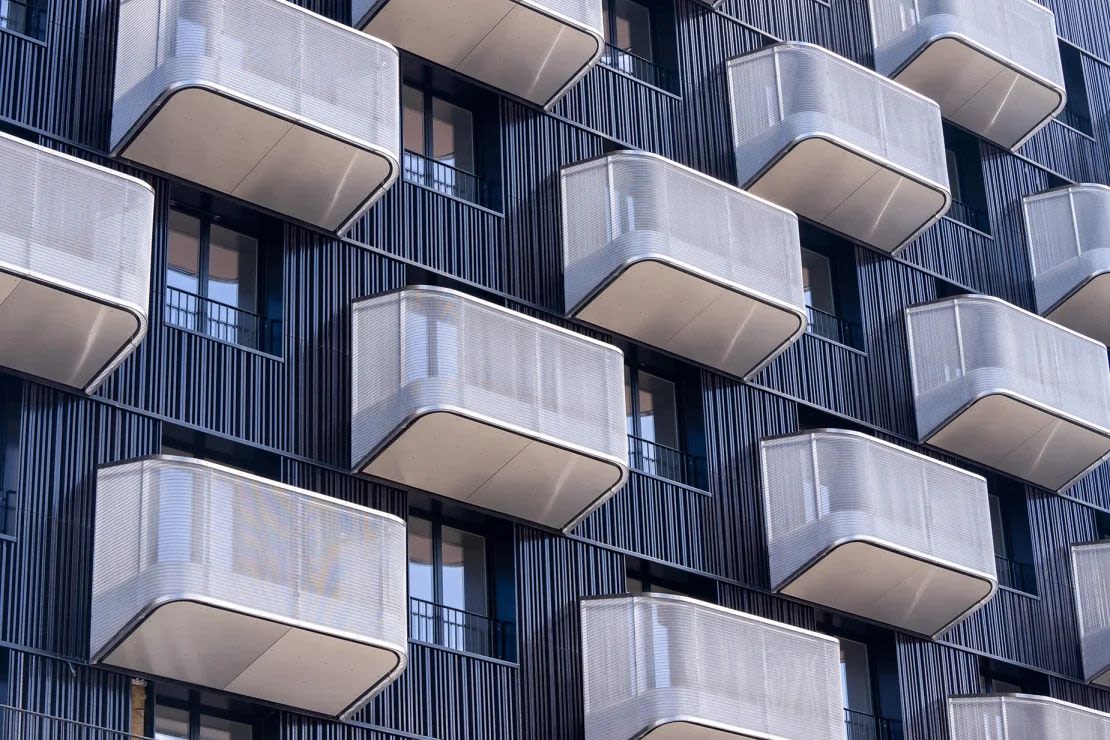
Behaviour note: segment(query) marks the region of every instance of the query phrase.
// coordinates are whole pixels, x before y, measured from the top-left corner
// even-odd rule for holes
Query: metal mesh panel
[[[535,9],[546,14],[554,14],[563,17],[600,35],[604,35],[603,7],[600,0],[520,0],[511,0],[521,5]],[[372,9],[382,5],[389,0],[352,0],[352,20],[357,24],[366,20]],[[506,2],[506,8],[511,7]]]
[[[427,411],[456,409],[596,454],[627,460],[622,354],[613,347],[450,290],[431,288],[411,288],[360,302],[353,306],[352,463],[359,463],[411,417]]]
[[[586,740],[614,740],[637,737],[645,730],[677,720],[711,725],[737,734],[822,740],[845,737],[837,640],[825,636],[682,597],[658,594],[585,600],[581,605]]]
[[[752,290],[804,311],[797,218],[792,213],[711,178],[660,157],[640,152],[622,152],[565,169],[562,174],[562,205],[566,300],[568,309],[580,303],[614,271],[631,262],[657,256],[674,260],[744,291]]]
[[[790,41],[730,60],[728,67],[733,133],[739,183],[750,183],[783,152],[800,140],[817,136],[836,138],[930,182],[948,187],[940,112],[935,103],[892,81],[820,47]]]
[[[1041,314],[1049,311],[1076,288],[1096,275],[1110,272],[1110,187],[1093,184],[1080,184],[1054,190],[1025,198],[1024,209],[1037,309]]]
[[[894,74],[922,48],[940,37],[963,36],[984,48],[992,55],[1008,61],[1014,66],[1063,88],[1064,84],[1057,39],[1054,15],[1049,9],[1030,0],[870,0],[872,28],[875,45],[875,67],[882,74]]]
[[[200,84],[219,87],[251,104],[296,120],[309,127],[322,130],[354,144],[398,152],[400,137],[398,62],[396,50],[384,43],[281,0],[125,0],[121,3],[112,135],[113,150],[122,144],[129,130],[176,88]]]
[[[949,698],[948,703],[950,737],[960,740],[1045,740],[1051,738],[1066,738],[1070,740],[1110,740],[1110,715],[1090,709],[1047,697],[1017,694]]]
[[[195,597],[223,603],[285,623],[297,623],[324,634],[338,633],[355,640],[381,642],[403,649],[407,641],[405,524],[395,518],[201,461],[158,456],[104,469],[98,472],[90,645],[94,656],[119,635],[126,625],[160,600]]]
[[[1110,542],[1073,547],[1071,552],[1074,589],[1084,674],[1087,681],[1099,679],[1099,683],[1110,686],[1110,649]]]
[[[762,441],[761,446],[763,490],[772,586],[777,589],[836,543],[863,538],[876,538],[929,559],[994,580],[995,568],[986,482],[983,478],[925,456],[855,432],[827,430]]]
[[[906,312],[910,359],[919,438],[926,439],[950,418],[980,396],[1004,390],[1100,429],[1110,429],[1110,387],[1105,346],[996,298],[985,296],[964,296],[908,308]]]

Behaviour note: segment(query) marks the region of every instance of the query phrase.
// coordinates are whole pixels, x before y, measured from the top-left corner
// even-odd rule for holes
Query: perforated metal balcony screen
[[[108,302],[126,304],[146,317],[148,304],[154,200],[154,191],[137,180],[0,133],[0,269],[18,276],[23,275],[95,295]]]
[[[876,538],[930,559],[991,578],[995,576],[994,554],[986,480],[922,455],[853,432],[821,431],[762,441],[761,448],[764,501],[772,584],[775,589],[836,543],[863,538]]]
[[[779,154],[801,140],[817,136],[838,139],[920,177],[948,187],[940,112],[936,104],[894,82],[820,47],[795,43],[781,44],[731,60],[728,67],[733,133],[739,183],[751,183]]]
[[[686,722],[708,724],[743,736],[805,738],[812,740],[845,738],[837,640],[682,597],[644,596],[583,600],[581,607],[586,740],[617,740],[638,737],[643,731],[680,718]]]
[[[1110,428],[1110,377],[1105,346],[1000,300],[984,296],[965,296],[907,308],[907,331],[919,436],[926,438],[953,415],[983,394],[1005,390],[1104,430]]]
[[[412,288],[356,303],[353,308],[354,364],[358,370],[352,381],[352,462],[357,464],[403,422],[427,410],[455,409],[498,426],[509,426],[593,453],[625,460],[627,455],[623,385],[623,356],[616,348],[450,290]]]
[[[1044,6],[1030,0],[869,0],[875,46],[875,67],[881,74],[892,75],[924,46],[941,36],[961,35],[1021,69],[1063,87],[1063,78],[1053,13]]]
[[[1069,740],[1107,740],[1110,736],[1110,715],[1054,699],[1029,695],[996,695],[992,696],[950,698],[948,704],[950,736],[962,740],[1045,740],[1058,738]]]
[[[1110,542],[1073,547],[1071,555],[1075,598],[1084,673],[1088,682],[1100,678],[1100,683],[1110,686],[1110,661]]]
[[[632,261],[657,256],[673,259],[741,289],[753,290],[804,311],[797,216],[732,187],[659,157],[640,153],[618,153],[562,171],[563,225],[566,301],[568,309],[586,298],[609,274]]]
[[[154,458],[107,468],[98,473],[90,648],[94,655],[145,609],[162,600],[197,596],[227,604],[231,608],[324,633],[341,633],[350,639],[376,640],[403,647],[407,642],[406,539],[404,524],[399,520],[203,462],[176,458]]]
[[[1101,185],[1081,184],[1027,197],[1024,201],[1024,208],[1033,280],[1038,311],[1043,312],[1050,310],[1076,288],[1095,275],[1110,271],[1110,188]]]
[[[113,149],[121,143],[128,131],[175,89],[196,85],[215,86],[248,104],[278,112],[352,143],[398,150],[400,137],[399,94],[396,52],[386,44],[281,0],[122,0],[120,14],[112,137]]]
[[[603,6],[599,0],[520,0],[500,0],[497,4],[503,7],[504,15],[508,14],[515,3],[549,15],[561,16],[570,21],[594,31],[599,34],[604,34]],[[365,18],[374,7],[383,4],[383,0],[352,0],[352,19],[356,23]]]

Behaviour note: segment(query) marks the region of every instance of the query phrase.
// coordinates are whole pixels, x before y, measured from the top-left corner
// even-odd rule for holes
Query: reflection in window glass
[[[1001,501],[997,495],[990,494],[989,499],[993,539],[995,555],[1005,558],[1009,557],[1009,552],[1005,536],[1005,528],[1002,515],[1001,505]]]
[[[432,102],[432,158],[450,166],[471,173],[475,170],[473,119],[469,111],[434,96]]]
[[[235,721],[201,714],[200,723],[199,740],[252,740],[252,729],[249,725]]]
[[[836,309],[831,266],[829,258],[825,256],[803,248],[802,253],[803,277],[803,285],[806,305],[830,315],[836,315]]]
[[[651,14],[648,8],[631,0],[612,0],[612,11],[609,10],[609,3],[606,3],[606,16],[606,25],[609,43],[621,50],[629,52],[649,61],[654,61],[654,51],[652,41]]]
[[[157,704],[155,710],[155,740],[189,740],[189,714],[188,710]]]
[[[840,638],[840,657],[842,684],[843,704],[846,709],[870,715],[873,714],[869,673],[868,651],[866,645],[848,639]]]
[[[676,394],[674,383],[643,371],[639,371],[639,393],[638,397],[639,409],[639,436],[646,440],[677,449],[679,445]]]
[[[958,159],[956,152],[947,148],[945,152],[947,169],[952,197],[957,202],[963,203],[964,201],[961,176]]]
[[[408,565],[409,593],[411,597],[430,602],[435,602],[433,538],[431,521],[411,516],[408,521]]]
[[[485,540],[482,536],[445,526],[442,529],[442,588],[444,605],[478,614],[485,615],[487,610],[485,546]]]
[[[424,92],[409,85],[402,85],[402,99],[403,111],[402,115],[403,135],[403,145],[405,149],[423,156],[427,156],[425,141]]]

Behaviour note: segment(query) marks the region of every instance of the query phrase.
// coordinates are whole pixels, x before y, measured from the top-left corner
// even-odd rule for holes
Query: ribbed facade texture
[[[1020,740],[1107,740],[1110,722],[1110,0],[0,0],[0,738],[24,740]]]

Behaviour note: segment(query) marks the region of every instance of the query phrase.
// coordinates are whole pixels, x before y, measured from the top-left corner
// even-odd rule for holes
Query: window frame
[[[678,70],[677,36],[677,24],[672,0],[603,0],[603,51],[600,63],[606,67],[666,93],[677,97],[681,88],[680,77]],[[617,43],[617,25],[620,17],[616,11],[618,2],[627,2],[646,10],[647,38],[650,49],[650,58],[635,51],[620,47]],[[627,63],[610,57],[614,54],[622,54]],[[674,36],[665,34],[666,27],[674,31]]]
[[[835,313],[831,314],[806,303],[807,320],[806,334],[852,351],[867,354],[867,342],[862,323],[862,303],[860,299],[858,269],[854,243],[826,231],[812,224],[802,222],[800,235],[801,257],[804,283],[805,255],[809,253],[827,260]],[[814,319],[825,319],[822,323]]]
[[[988,475],[988,494],[991,512],[992,543],[999,579],[999,587],[1033,598],[1040,598],[1040,587],[1033,550],[1031,527],[1029,520],[1028,499],[1023,484],[1002,477],[992,473]],[[1005,552],[1000,553],[997,546],[1000,541]],[[1000,526],[1001,531],[996,530],[996,520]],[[1004,564],[1005,569],[997,567]]]
[[[991,236],[993,231],[983,168],[983,159],[979,139],[965,131],[945,121],[943,128],[946,170],[948,174],[951,197],[951,205],[943,217],[986,236]]]
[[[2,375],[0,379],[0,540],[16,541],[16,528],[18,524],[18,503],[20,483],[20,462],[22,427],[21,420],[24,385],[22,380],[14,376]]]
[[[1066,100],[1065,105],[1055,120],[1070,129],[1090,138],[1094,138],[1094,130],[1089,93],[1083,61],[1084,54],[1082,50],[1058,38],[1058,43],[1065,86]],[[1065,114],[1070,114],[1070,120],[1064,120]]]
[[[402,89],[402,139],[406,107],[403,103],[405,88],[420,94],[421,106],[423,153],[412,150],[402,141],[402,158],[409,154],[419,160],[421,171],[418,177],[407,164],[402,167],[403,178],[406,182],[461,201],[490,209],[492,200],[486,179],[483,174],[484,166],[479,133],[480,113],[458,97],[445,93],[431,85],[403,78],[401,83]],[[435,120],[434,109],[436,100],[464,112],[469,116],[470,123],[469,142],[473,168],[469,170],[465,168],[443,162],[435,157]],[[431,166],[441,166],[452,172],[462,173],[464,184],[468,179],[472,184],[473,193],[467,193],[465,185],[458,182],[438,187],[425,168]]]
[[[169,696],[158,690],[157,685],[151,684],[154,690],[148,692],[148,708],[145,732],[150,738],[155,738],[158,707],[163,706],[188,713],[188,740],[200,740],[201,717],[204,716],[236,722],[251,727],[251,740],[262,740],[264,729],[264,721],[262,717],[233,709],[225,709],[204,703],[204,694],[198,689],[186,688],[188,699]]]
[[[46,45],[47,29],[50,23],[51,0],[0,0],[0,10],[6,5],[21,5],[25,7],[27,14],[22,28],[15,28],[8,25],[6,16],[1,16],[0,31],[10,33],[38,44]],[[36,19],[28,25],[27,21],[28,16]]]

